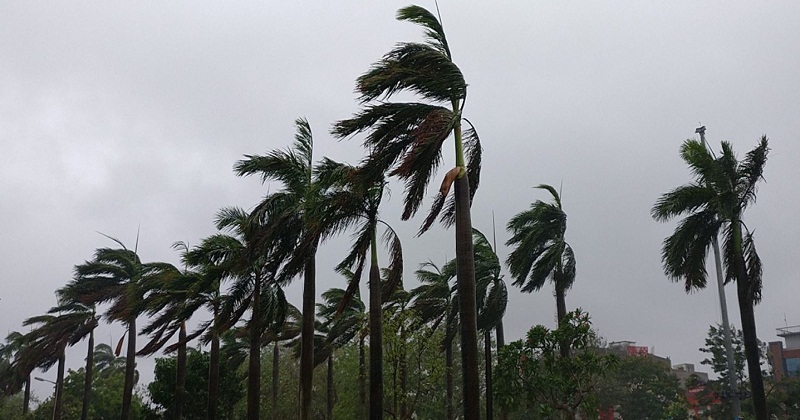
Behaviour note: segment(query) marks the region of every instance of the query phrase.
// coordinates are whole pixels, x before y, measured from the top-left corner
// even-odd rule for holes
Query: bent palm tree
[[[5,340],[6,344],[0,346],[0,358],[2,358],[2,364],[0,367],[0,395],[7,396],[14,394],[21,391],[24,383],[24,390],[22,411],[22,415],[27,416],[30,403],[30,376],[34,367],[28,367],[20,365],[17,355],[25,351],[26,344],[24,339],[24,335],[14,330],[8,334]]]
[[[752,232],[748,230],[743,221],[744,210],[756,200],[756,184],[761,179],[769,150],[767,136],[762,136],[759,143],[741,162],[737,160],[730,143],[722,141],[722,151],[719,157],[714,157],[702,143],[691,139],[684,142],[681,148],[681,156],[691,169],[695,177],[694,182],[679,187],[661,196],[652,209],[651,214],[656,221],[666,221],[678,216],[687,215],[676,228],[674,233],[663,241],[662,258],[665,274],[675,282],[683,281],[687,292],[707,287],[705,260],[714,237],[722,230],[724,242],[723,248],[726,282],[735,281],[744,338],[745,351],[756,419],[768,419],[753,306],[761,300],[762,276],[761,261],[755,249]]]
[[[521,287],[522,292],[529,292],[540,290],[549,278],[553,282],[556,296],[558,322],[560,323],[567,313],[565,299],[566,291],[574,284],[576,270],[575,257],[572,249],[565,239],[567,217],[562,208],[561,199],[557,191],[551,186],[542,184],[535,188],[546,189],[552,196],[553,202],[548,204],[539,200],[532,204],[530,209],[517,214],[506,225],[512,236],[505,244],[516,247],[507,258],[506,263],[514,280],[513,285]],[[569,346],[563,342],[559,351],[563,357],[569,356]]]
[[[421,321],[431,325],[431,331],[435,331],[444,321],[445,337],[441,344],[445,353],[445,416],[446,420],[454,419],[453,400],[453,346],[452,342],[455,335],[457,314],[457,310],[450,282],[455,276],[454,267],[452,263],[445,264],[441,269],[433,262],[429,261],[421,264],[419,268],[415,273],[418,280],[422,284],[416,288],[411,290],[411,294],[414,298],[412,308],[418,315]]]
[[[478,309],[478,329],[484,333],[484,349],[486,397],[486,419],[491,420],[494,414],[492,373],[491,331],[498,328],[502,323],[502,319],[505,313],[508,301],[507,288],[502,278],[500,261],[495,251],[485,236],[478,229],[473,229],[473,242],[475,257]],[[498,350],[500,344],[498,339]]]
[[[23,323],[24,326],[33,326],[32,330],[24,336],[25,349],[20,355],[22,359],[22,365],[29,367],[37,367],[47,370],[54,364],[58,363],[58,370],[56,384],[54,411],[53,419],[62,419],[65,358],[65,348],[77,343],[87,336],[93,337],[92,333],[98,322],[93,309],[76,302],[62,302],[62,304],[50,309],[46,315],[37,316],[26,319]],[[84,413],[89,409],[84,398]],[[90,377],[89,370],[86,377]]]
[[[426,43],[401,43],[356,81],[363,110],[350,119],[335,123],[333,134],[341,139],[368,130],[364,145],[368,151],[366,170],[374,179],[387,172],[404,180],[406,188],[402,218],[407,221],[419,209],[428,184],[442,161],[442,145],[453,133],[456,167],[448,172],[437,197],[419,233],[426,231],[439,215],[445,226],[456,225],[456,255],[458,263],[458,287],[463,298],[460,302],[462,356],[464,415],[467,420],[479,415],[479,387],[477,337],[477,316],[470,205],[479,183],[481,147],[474,128],[462,130],[462,112],[465,104],[467,85],[459,68],[452,60],[450,48],[440,21],[430,12],[420,6],[409,6],[398,11],[397,19],[417,23],[425,28]],[[380,100],[401,91],[407,91],[433,103],[397,103]],[[442,214],[453,181],[455,185],[454,195]]]
[[[136,338],[137,334],[136,318],[146,310],[146,283],[167,270],[177,270],[174,266],[164,263],[142,263],[136,251],[127,249],[120,241],[111,238],[121,246],[119,249],[103,248],[96,250],[94,259],[75,267],[75,279],[67,285],[81,303],[88,305],[94,305],[105,302],[112,303],[104,315],[108,321],[119,321],[127,325],[127,334],[128,342],[126,354],[126,364],[125,379],[123,391],[121,419],[128,420],[131,415],[131,406],[135,377]]]

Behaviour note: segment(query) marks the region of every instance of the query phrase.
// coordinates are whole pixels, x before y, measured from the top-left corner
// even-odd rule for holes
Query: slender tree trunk
[[[359,407],[360,419],[367,419],[366,387],[366,377],[365,354],[365,339],[363,335],[359,333],[359,403],[360,403]]]
[[[30,400],[30,382],[31,378],[30,373],[29,373],[25,382],[25,388],[22,412],[23,410],[23,416],[27,415],[29,410]]]
[[[496,331],[496,337],[498,353],[499,353],[499,350],[505,346],[504,333],[504,328],[502,318],[501,318],[498,324],[495,329]]]
[[[407,369],[406,334],[405,325],[401,323],[401,348],[399,364],[400,382],[400,419],[405,420],[408,418],[407,403],[407,395],[408,397],[407,386],[408,373]]]
[[[333,349],[327,360],[327,411],[326,420],[333,420],[333,414],[335,394],[334,386],[333,373]]]
[[[55,392],[55,400],[53,420],[61,420],[63,413],[63,402],[64,380],[65,358],[65,348],[62,346],[58,360],[58,368]]]
[[[81,420],[88,420],[88,411],[90,402],[94,363],[93,359],[94,351],[94,330],[92,329],[89,334],[87,355],[86,360],[83,396],[81,418]]]
[[[452,341],[448,341],[445,345],[445,361],[446,365],[445,376],[446,388],[445,392],[446,396],[445,400],[446,420],[453,420],[454,418],[453,395],[454,391],[453,368],[453,346]]]
[[[220,339],[218,325],[218,315],[215,314],[212,327],[213,329],[212,333],[209,368],[209,374],[208,407],[207,411],[209,420],[216,420],[218,416],[219,375],[220,365]]]
[[[186,362],[187,356],[186,341],[187,335],[185,322],[182,322],[179,332],[179,344],[177,358],[176,385],[175,394],[175,420],[181,420],[183,417],[182,413],[184,402],[185,387],[186,375]]]
[[[301,342],[300,377],[300,420],[310,420],[311,416],[311,403],[313,379],[314,359],[314,350],[313,346],[314,334],[315,300],[315,255],[312,254],[306,262],[304,273],[304,281],[302,311]]]
[[[123,392],[121,420],[129,420],[131,417],[131,410],[132,396],[135,378],[135,369],[136,365],[135,361],[136,351],[136,336],[137,332],[136,327],[136,319],[135,316],[129,319],[128,324],[128,343],[126,357],[126,372]]]
[[[480,415],[479,362],[477,346],[477,309],[475,275],[469,190],[469,181],[465,170],[462,177],[455,180],[455,203],[457,278],[457,287],[459,295],[459,314],[461,338],[463,413],[464,420],[478,420]],[[460,138],[460,127],[456,135]]]
[[[742,247],[742,235],[740,221],[733,219],[732,224],[734,240],[734,261],[737,280],[737,293],[747,365],[752,395],[754,412],[756,420],[765,420],[769,419],[762,374],[760,364],[760,358],[754,311],[753,294],[751,290],[751,280],[748,275]]]
[[[565,290],[564,290],[556,285],[555,289],[556,289],[557,314],[557,318],[559,326],[564,318],[565,318],[567,313],[565,299]],[[560,349],[560,353],[561,357],[569,357],[570,353],[569,342],[562,341],[559,345]]]
[[[280,357],[279,342],[276,336],[273,348],[272,373],[272,420],[278,420],[278,405],[279,383],[279,365]]]
[[[497,346],[497,354],[499,360],[501,349],[505,346],[504,335],[504,330],[502,318],[496,328]],[[499,411],[500,411],[500,417],[502,420],[506,420],[509,418],[509,414],[506,410],[501,407]]]
[[[484,334],[485,371],[486,399],[486,420],[493,420],[493,403],[492,362],[491,339],[491,330],[487,330]]]
[[[255,276],[254,283],[250,324],[248,378],[247,407],[247,420],[258,420],[260,415],[260,357],[261,321],[260,300],[261,284],[262,280],[260,276]]]
[[[369,416],[370,420],[383,419],[383,311],[381,297],[381,274],[378,265],[378,246],[376,242],[375,229],[372,233],[372,255],[369,268]]]

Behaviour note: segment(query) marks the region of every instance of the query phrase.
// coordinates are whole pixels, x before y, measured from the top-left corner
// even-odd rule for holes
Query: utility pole
[[[722,317],[722,324],[726,355],[729,380],[730,394],[732,412],[734,420],[740,420],[740,396],[738,391],[737,378],[734,356],[732,345],[732,335],[728,315],[727,304],[724,286],[720,253],[717,233],[712,237],[712,245],[714,253],[718,292]],[[708,148],[705,138],[705,125],[695,129],[695,133],[699,134],[704,147]]]

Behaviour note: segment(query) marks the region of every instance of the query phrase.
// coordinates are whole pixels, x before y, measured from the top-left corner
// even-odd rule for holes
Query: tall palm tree
[[[332,418],[333,395],[332,390],[333,377],[332,358],[334,351],[342,347],[359,336],[359,345],[363,345],[362,332],[366,320],[364,304],[361,300],[357,290],[345,307],[342,307],[347,291],[339,288],[332,288],[322,294],[323,303],[317,305],[318,309],[318,316],[322,324],[320,330],[325,333],[325,347],[329,349],[327,358],[329,375],[328,380],[329,387],[328,392],[328,418]],[[361,388],[363,378],[360,371],[359,380],[359,385]],[[359,415],[363,414],[363,407],[360,406]],[[352,282],[352,272],[347,278]]]
[[[402,247],[398,236],[388,223],[380,218],[379,208],[384,195],[385,180],[383,176],[371,177],[365,176],[365,169],[342,164],[325,159],[320,169],[321,175],[330,185],[330,194],[332,205],[332,211],[343,224],[356,225],[351,251],[336,269],[349,277],[349,286],[339,302],[338,310],[342,311],[358,291],[362,273],[369,253],[369,286],[370,386],[369,410],[371,418],[381,417],[383,410],[383,364],[382,309],[383,297],[392,292],[402,280]],[[390,254],[385,290],[382,282],[377,250],[378,246],[378,229],[381,224],[384,228],[383,237],[389,248]]]
[[[493,400],[491,332],[500,325],[508,303],[507,289],[501,273],[500,261],[494,249],[485,236],[478,229],[473,229],[473,242],[475,258],[478,307],[478,329],[484,333],[484,346],[486,405],[486,419],[491,420],[493,416],[494,405]]]
[[[136,318],[146,310],[146,284],[165,271],[176,270],[174,266],[166,263],[143,263],[135,250],[128,249],[118,240],[111,238],[122,248],[97,248],[93,259],[75,267],[75,278],[67,286],[82,304],[91,305],[107,302],[111,303],[104,316],[109,321],[120,321],[127,326],[127,342],[125,379],[123,391],[121,419],[128,420],[131,415],[131,406],[135,377],[136,338],[138,331],[136,327]]]
[[[557,307],[557,318],[559,323],[567,314],[565,298],[566,292],[574,284],[576,270],[575,257],[572,249],[565,239],[567,216],[563,210],[560,195],[552,186],[543,184],[535,187],[546,190],[552,195],[553,203],[548,203],[538,200],[532,204],[530,209],[517,214],[507,223],[507,229],[513,235],[505,244],[515,247],[506,261],[515,285],[521,287],[522,292],[529,292],[540,290],[549,278],[554,284]],[[563,342],[559,351],[563,357],[569,356],[569,345]]]
[[[93,330],[98,324],[98,320],[93,309],[79,303],[62,300],[61,304],[50,309],[47,314],[28,318],[23,322],[23,326],[33,326],[32,330],[24,336],[25,350],[21,353],[22,365],[30,367],[37,367],[47,370],[56,363],[58,364],[55,396],[54,419],[60,419],[62,415],[65,359],[65,350],[67,346],[72,346],[88,336],[93,337]],[[84,413],[88,408],[87,394],[84,394]],[[86,377],[90,377],[89,370]]]
[[[444,323],[445,335],[442,345],[445,355],[445,404],[446,420],[454,419],[453,398],[453,346],[452,342],[456,332],[457,322],[457,309],[454,295],[450,282],[455,276],[455,265],[451,263],[445,264],[441,269],[434,263],[429,261],[421,264],[415,274],[421,285],[410,291],[413,298],[412,308],[418,315],[421,321],[430,325],[433,332]]]
[[[24,390],[22,411],[22,415],[27,416],[30,403],[30,376],[34,367],[27,367],[20,364],[17,355],[25,350],[26,344],[23,334],[15,331],[8,334],[5,340],[5,344],[0,345],[0,358],[2,362],[0,373],[0,395],[8,396],[21,391],[24,383]]]
[[[353,117],[335,124],[332,134],[342,138],[364,131],[369,131],[363,145],[368,149],[367,167],[372,175],[388,173],[403,180],[406,186],[405,204],[402,219],[407,220],[419,209],[428,184],[442,160],[442,145],[453,134],[456,167],[448,172],[432,208],[419,233],[428,229],[444,208],[450,187],[455,181],[455,192],[441,218],[446,226],[456,224],[456,255],[458,262],[458,287],[463,298],[460,302],[461,325],[464,414],[465,419],[477,418],[479,414],[478,356],[477,347],[477,316],[470,205],[479,183],[481,145],[474,128],[462,129],[462,112],[465,104],[467,85],[459,68],[453,61],[451,51],[441,21],[429,11],[419,6],[410,6],[398,10],[397,19],[418,24],[425,28],[426,42],[401,43],[357,79],[357,89],[364,109]],[[401,90],[415,94],[428,102],[402,103],[388,102],[388,98]]]
[[[744,338],[745,351],[756,419],[767,419],[767,408],[760,362],[754,311],[754,305],[761,300],[762,276],[761,261],[756,251],[752,233],[743,222],[744,210],[756,200],[756,186],[762,176],[769,149],[767,137],[763,135],[757,146],[748,153],[741,162],[737,159],[730,143],[722,142],[720,157],[716,157],[699,141],[690,139],[684,142],[681,148],[681,157],[689,166],[695,178],[693,182],[676,188],[660,197],[650,212],[656,221],[666,221],[678,216],[686,215],[672,234],[663,241],[662,260],[665,272],[670,279],[677,282],[683,281],[687,292],[704,288],[707,283],[705,260],[714,237],[722,230],[726,282],[735,281]]]
[[[251,315],[245,327],[249,335],[247,419],[257,420],[260,415],[260,353],[263,332],[268,326],[264,321],[268,315],[270,323],[278,325],[282,324],[286,309],[286,301],[282,290],[275,282],[275,266],[269,262],[272,254],[272,245],[261,243],[258,238],[259,231],[265,228],[264,217],[257,218],[239,208],[224,208],[217,215],[216,224],[218,229],[228,234],[226,248],[217,249],[219,268],[226,276],[234,280],[222,310],[222,317],[230,323],[235,322],[248,307]],[[264,310],[275,311],[269,314]]]
[[[247,155],[235,164],[234,170],[238,176],[259,175],[264,183],[273,179],[283,184],[283,189],[267,196],[253,211],[253,218],[264,221],[258,235],[260,245],[275,248],[270,261],[282,264],[278,276],[279,282],[284,283],[303,272],[303,290],[300,371],[300,418],[306,420],[310,418],[310,408],[314,361],[314,337],[316,249],[323,240],[342,227],[331,219],[324,195],[325,187],[313,163],[313,138],[309,123],[302,118],[295,121],[297,130],[293,147],[287,150],[275,150],[265,155]]]

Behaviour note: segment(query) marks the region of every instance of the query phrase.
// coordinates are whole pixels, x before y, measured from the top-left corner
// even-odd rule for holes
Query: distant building
[[[781,328],[777,329],[777,335],[784,338],[785,344],[779,341],[771,342],[769,344],[770,355],[774,372],[774,378],[778,381],[785,377],[795,378],[800,376],[800,325]]]
[[[695,367],[694,364],[688,363],[684,363],[673,366],[671,372],[680,379],[683,386],[686,387],[687,385],[687,381],[694,375],[700,382],[704,383],[708,382],[708,373],[695,371]]]

